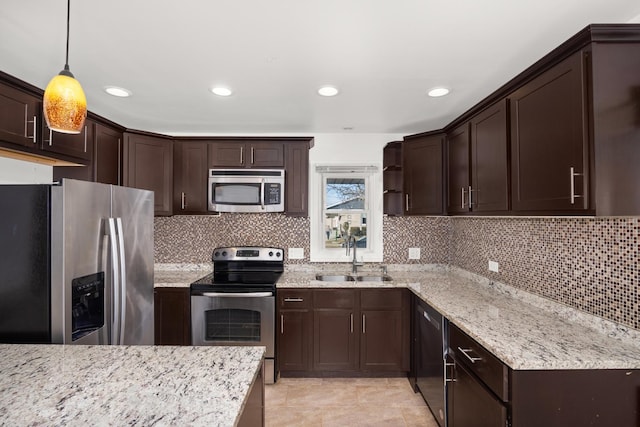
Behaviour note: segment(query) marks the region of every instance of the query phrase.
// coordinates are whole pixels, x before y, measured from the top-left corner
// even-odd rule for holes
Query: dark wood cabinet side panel
[[[154,291],[154,323],[155,345],[191,345],[190,328],[190,288],[156,288]]]
[[[309,151],[308,144],[304,143],[288,143],[285,148],[285,214],[292,216],[308,216],[308,193],[309,171]]]
[[[121,132],[98,123],[96,123],[94,141],[95,141],[93,167],[94,171],[95,181],[101,183],[117,185],[121,185],[122,181],[121,171],[123,142],[123,136]]]
[[[243,410],[238,421],[237,427],[259,427],[265,425],[265,395],[264,372],[264,363],[263,363],[257,376],[251,388]]]
[[[593,137],[597,168],[595,182],[592,188],[595,192],[595,204],[598,215],[640,215],[640,129],[640,44],[594,44],[592,57],[593,103]]]
[[[515,371],[512,375],[512,425],[520,427],[531,427],[544,425],[546,427],[561,427],[570,426],[635,427],[640,425],[640,370],[611,370],[602,369],[596,370]]]

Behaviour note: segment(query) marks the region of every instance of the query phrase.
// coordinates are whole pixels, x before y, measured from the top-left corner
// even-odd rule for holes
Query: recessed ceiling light
[[[439,97],[447,95],[449,93],[449,89],[442,87],[437,87],[428,91],[428,95],[431,97]]]
[[[229,96],[233,93],[231,89],[230,89],[226,87],[219,86],[211,88],[211,92],[219,96],[225,97]]]
[[[104,88],[105,92],[113,96],[120,97],[128,97],[132,95],[132,92],[126,89],[120,87],[112,86],[108,86]]]
[[[318,89],[318,94],[322,96],[329,97],[334,96],[338,94],[338,89],[332,86],[324,86]]]

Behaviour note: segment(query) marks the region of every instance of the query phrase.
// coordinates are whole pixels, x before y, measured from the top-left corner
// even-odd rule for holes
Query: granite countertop
[[[86,346],[64,345],[0,345],[0,417],[3,425],[47,425],[51,426],[122,425],[191,425],[234,426],[243,410],[251,385],[257,377],[265,351],[264,347],[223,347],[211,346],[189,347],[153,346]]]
[[[213,268],[211,263],[206,264],[156,264],[154,270],[154,287],[182,287],[189,288],[191,283],[211,273]]]
[[[487,279],[458,269],[436,266],[420,271],[390,271],[393,282],[323,282],[315,280],[315,273],[308,271],[285,272],[277,284],[278,288],[320,287],[333,288],[407,287],[513,369],[524,370],[567,369],[640,369],[640,332],[624,327],[555,302]]]

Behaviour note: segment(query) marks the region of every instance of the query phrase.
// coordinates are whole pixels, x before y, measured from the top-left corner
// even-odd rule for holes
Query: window
[[[310,201],[311,223],[311,261],[322,262],[351,262],[353,253],[347,255],[347,246],[356,246],[358,261],[382,262],[382,196],[380,167],[368,165],[339,166],[335,165],[314,165],[312,179],[312,185],[319,197],[314,198]]]

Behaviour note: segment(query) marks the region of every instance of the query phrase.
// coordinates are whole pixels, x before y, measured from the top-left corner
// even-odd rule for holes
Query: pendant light
[[[70,0],[68,0],[67,9],[67,27],[66,50],[66,58],[64,68],[59,74],[53,77],[45,89],[43,101],[43,109],[47,125],[51,130],[63,133],[77,134],[82,130],[87,113],[87,106],[85,94],[80,84],[69,70],[68,60],[69,52],[69,32]]]

